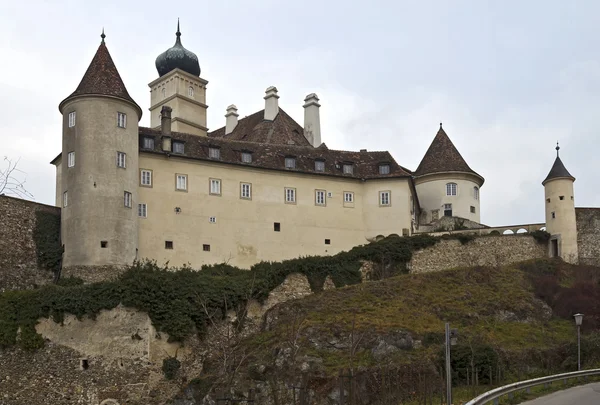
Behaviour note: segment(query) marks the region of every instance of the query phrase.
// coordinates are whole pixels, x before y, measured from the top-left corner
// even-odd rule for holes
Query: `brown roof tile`
[[[84,95],[103,95],[116,97],[127,101],[133,104],[138,111],[139,118],[143,114],[141,109],[130,96],[126,88],[103,40],[76,90],[59,104],[59,109],[62,113],[62,106],[71,98]]]
[[[278,114],[273,121],[264,120],[264,109],[244,118],[239,120],[237,125],[234,130],[229,134],[225,135],[225,127],[220,128],[208,134],[209,138],[219,138],[231,140],[270,144],[279,144],[286,145],[291,144],[301,146],[310,146],[309,141],[305,138],[303,128],[290,116],[285,111],[280,108]]]
[[[331,150],[323,146],[319,147],[291,145],[276,143],[260,143],[235,140],[219,137],[203,137],[197,135],[173,132],[171,136],[173,141],[180,141],[185,143],[185,153],[181,156],[187,158],[210,161],[216,161],[209,157],[209,147],[216,147],[220,149],[220,157],[219,161],[230,164],[284,171],[362,179],[405,177],[410,178],[412,173],[407,169],[399,165],[388,151],[358,152]],[[140,151],[145,152],[165,154],[161,149],[160,136],[160,131],[148,128],[140,127]],[[143,137],[151,137],[155,139],[155,150],[146,150],[142,148]],[[296,157],[296,169],[285,169],[285,157]],[[386,163],[390,165],[390,174],[379,175],[379,163]],[[241,163],[241,152],[252,152],[252,163]],[[320,172],[315,171],[315,160],[325,160],[325,172]],[[353,174],[343,174],[343,163],[353,163]]]
[[[475,174],[483,179],[484,178],[471,169],[463,158],[441,126],[414,174],[416,176],[420,176],[428,174],[450,172],[463,172]]]

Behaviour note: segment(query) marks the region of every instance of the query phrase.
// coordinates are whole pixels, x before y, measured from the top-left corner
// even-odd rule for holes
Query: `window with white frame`
[[[457,194],[457,184],[455,183],[447,183],[446,186],[446,195],[449,196],[456,196]]]
[[[194,96],[194,88],[191,86],[189,86],[188,89],[188,96],[193,98]]]
[[[68,191],[64,191],[66,192],[63,192],[63,207],[67,207],[68,205]]]
[[[315,190],[315,205],[324,206],[326,205],[326,191],[324,190]]]
[[[185,174],[176,174],[176,190],[181,191],[187,191],[187,175]]]
[[[126,168],[126,153],[122,152],[117,152],[117,159],[116,164],[117,162],[117,167],[124,168]]]
[[[152,185],[152,171],[150,170],[144,169],[140,169],[140,185],[142,186],[151,187]]]
[[[347,163],[345,164],[343,164],[343,173],[346,174],[353,174],[353,164]]]
[[[73,151],[68,153],[68,160],[67,158],[68,163],[68,167],[74,167],[75,165],[75,152]]]
[[[131,192],[125,191],[124,194],[124,206],[127,208],[131,208],[132,206],[132,196]]]
[[[324,172],[325,170],[325,162],[321,160],[316,160],[315,163],[315,171],[320,172]]]
[[[144,137],[143,140],[143,148],[153,150],[155,145],[154,144],[154,138],[150,137]]]
[[[220,159],[220,149],[218,148],[213,147],[209,147],[209,157],[213,159]]]
[[[294,188],[285,188],[285,202],[289,204],[295,204],[296,202],[296,189]]]
[[[286,157],[285,160],[285,167],[288,169],[294,169],[296,166],[296,159],[293,157]]]
[[[242,152],[241,159],[243,163],[251,163],[252,161],[252,153],[250,152]]]
[[[70,128],[75,126],[76,120],[76,113],[77,112],[73,111],[68,114],[68,127]]]
[[[390,195],[391,197],[391,192],[389,191],[380,191],[379,194],[379,202],[380,206],[390,206],[391,204],[391,200]]]
[[[221,180],[219,179],[210,179],[210,194],[217,195],[221,195]]]
[[[479,188],[475,186],[474,189],[474,198],[477,200],[479,200]]]
[[[143,203],[139,203],[141,204],[138,204],[138,216],[143,218],[147,218],[147,204]]]
[[[240,183],[240,198],[245,199],[251,199],[251,184],[249,183]]]
[[[388,164],[380,164],[379,167],[379,174],[382,175],[389,174],[390,172],[390,165]]]
[[[126,128],[126,118],[127,118],[125,113],[118,112],[117,115],[117,123],[118,127],[122,128]]]
[[[344,202],[347,203],[353,203],[354,201],[354,193],[352,192],[344,192]]]
[[[172,144],[172,149],[173,153],[182,154],[184,154],[185,148],[184,149],[184,144],[185,143],[181,142],[174,141]]]

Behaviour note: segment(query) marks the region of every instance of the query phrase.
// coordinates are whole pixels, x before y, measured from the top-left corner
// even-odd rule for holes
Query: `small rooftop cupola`
[[[131,98],[106,46],[105,40],[106,36],[103,28],[101,36],[101,43],[97,51],[76,90],[59,104],[59,110],[61,113],[66,103],[75,98],[79,98],[89,96],[102,96],[121,99],[131,104],[136,110],[138,114],[138,120],[141,119],[142,111],[138,104]]]
[[[553,165],[550,171],[545,179],[542,183],[544,185],[549,181],[555,179],[563,178],[568,179],[575,181],[575,179],[568,171],[560,158],[559,153],[560,147],[557,141],[557,145],[556,147],[557,155]]]
[[[192,52],[183,47],[181,40],[181,35],[178,18],[176,37],[176,41],[173,47],[170,48],[158,56],[155,63],[159,76],[163,76],[173,70],[177,68],[195,76],[199,77],[201,72],[200,66],[197,56]]]

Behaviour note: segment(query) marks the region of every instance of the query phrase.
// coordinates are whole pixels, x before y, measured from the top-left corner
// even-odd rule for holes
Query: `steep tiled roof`
[[[453,172],[462,172],[471,173],[483,178],[469,167],[440,124],[440,128],[414,174],[417,176],[436,173]]]
[[[557,156],[555,161],[549,173],[545,179],[542,183],[543,184],[552,179],[559,178],[565,178],[563,177],[569,178],[575,181],[575,179],[568,171],[565,167],[561,160],[559,156]]]
[[[309,142],[304,136],[302,127],[284,111],[280,108],[278,114],[273,121],[264,120],[264,109],[244,118],[239,120],[237,125],[234,130],[229,134],[225,136],[225,126],[208,134],[208,137],[249,142],[286,145],[291,144],[299,146],[310,146]]]
[[[185,154],[176,156],[194,159],[210,161],[216,161],[209,157],[209,147],[216,147],[220,149],[220,161],[225,163],[292,172],[306,173],[362,179],[405,177],[410,178],[411,172],[398,164],[387,151],[357,152],[331,150],[323,146],[316,148],[309,146],[290,145],[278,143],[266,143],[258,144],[254,142],[232,140],[216,137],[205,137],[189,134],[173,132],[171,136],[173,141],[181,141],[185,143]],[[166,154],[161,150],[160,131],[148,128],[140,127],[140,152]],[[155,146],[154,150],[147,150],[142,148],[144,137],[153,137]],[[296,157],[296,169],[285,169],[285,157]],[[379,163],[386,163],[390,165],[390,174],[379,175]],[[241,152],[252,152],[252,163],[241,163]],[[315,160],[323,160],[325,164],[325,172],[315,172]],[[353,163],[353,174],[343,174],[343,163]]]
[[[133,104],[138,111],[139,117],[143,114],[141,109],[130,96],[126,88],[103,40],[76,90],[59,104],[59,109],[62,113],[62,106],[71,98],[84,95],[103,95],[116,97],[127,101]]]

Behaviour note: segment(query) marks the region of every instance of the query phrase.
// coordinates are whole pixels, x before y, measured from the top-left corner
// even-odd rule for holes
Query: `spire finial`
[[[559,157],[559,153],[560,147],[558,142],[557,140],[557,144],[555,150],[556,148],[557,153],[557,157]]]
[[[442,122],[440,122],[440,129],[442,129]]]
[[[105,40],[104,40],[106,36],[104,32],[104,26],[102,29],[101,40],[102,38],[101,43],[104,44],[105,42]]]
[[[176,33],[177,37],[180,37],[181,36],[180,27],[179,19],[178,17],[177,27],[177,31]]]

